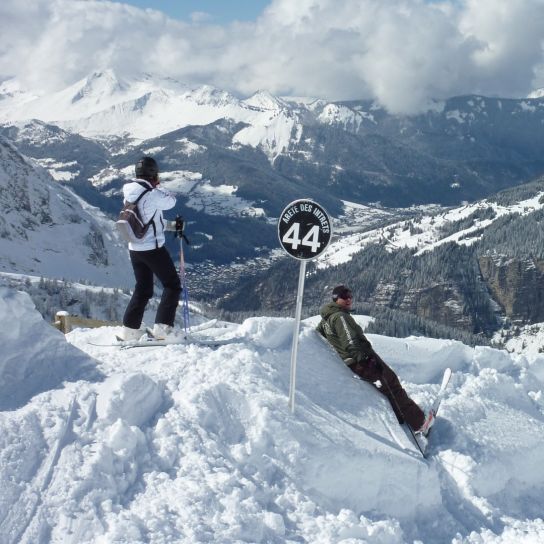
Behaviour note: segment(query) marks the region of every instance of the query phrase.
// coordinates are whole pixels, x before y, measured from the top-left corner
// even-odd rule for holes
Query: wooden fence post
[[[55,326],[65,334],[71,331],[70,314],[65,311],[60,311],[55,314],[56,321],[55,322]]]

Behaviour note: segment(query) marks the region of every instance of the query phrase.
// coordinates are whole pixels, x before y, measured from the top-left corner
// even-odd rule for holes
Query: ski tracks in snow
[[[0,526],[0,534],[7,536],[9,544],[16,544],[22,542],[35,542],[34,534],[40,534],[43,526],[41,512],[41,508],[60,456],[63,449],[69,442],[77,409],[77,401],[75,395],[70,403],[65,420],[62,425],[55,443],[49,454],[38,470],[33,480],[19,498],[16,504],[10,510],[8,514]]]

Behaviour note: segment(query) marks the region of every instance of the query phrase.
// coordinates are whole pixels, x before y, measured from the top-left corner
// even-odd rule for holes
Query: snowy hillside
[[[99,210],[89,205],[53,180],[43,169],[35,166],[15,149],[8,141],[0,137],[0,228],[2,232],[0,243],[0,271],[32,274],[40,276],[92,281],[101,285],[123,287],[132,283],[130,266],[125,243],[118,238],[112,221],[107,219]]]
[[[430,459],[423,462],[383,399],[367,385],[355,379],[312,329],[316,319],[306,320],[301,331],[295,415],[290,414],[287,407],[292,320],[261,317],[208,330],[209,335],[240,338],[238,342],[215,349],[190,345],[123,351],[88,344],[110,341],[115,328],[73,331],[67,340],[38,318],[25,294],[0,290],[0,341],[9,348],[10,358],[0,365],[0,391],[3,404],[0,416],[0,532],[5,543],[227,542],[399,543],[534,543],[543,541],[544,429],[544,356],[525,357],[485,348],[470,348],[455,342],[416,338],[398,339],[370,336],[377,350],[395,367],[416,401],[428,404],[446,365],[454,369],[454,377],[435,429]],[[38,382],[55,365],[55,376],[65,371],[64,381]],[[6,398],[6,390],[23,392]],[[12,328],[14,314],[20,326]],[[33,346],[26,340],[32,330]]]
[[[540,88],[531,92],[531,93],[526,97],[530,99],[539,98],[544,98],[544,88]]]
[[[417,255],[433,250],[441,245],[453,242],[460,245],[471,245],[481,238],[482,232],[494,222],[507,215],[527,215],[544,208],[544,192],[540,191],[534,195],[510,205],[503,205],[494,200],[484,200],[454,208],[435,211],[431,208],[419,219],[409,219],[377,229],[345,236],[329,246],[318,263],[318,268],[325,268],[349,261],[359,251],[372,244],[385,243],[389,251],[405,248],[415,249]]]

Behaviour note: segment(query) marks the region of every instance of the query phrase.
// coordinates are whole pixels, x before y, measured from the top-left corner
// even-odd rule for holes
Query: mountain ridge
[[[126,246],[119,238],[112,223],[97,209],[92,207],[68,189],[55,183],[45,170],[32,164],[11,143],[0,136],[0,227],[2,231],[0,265],[0,271],[15,272],[77,280],[82,279],[92,280],[103,285],[120,287],[129,285],[130,273],[127,266]]]

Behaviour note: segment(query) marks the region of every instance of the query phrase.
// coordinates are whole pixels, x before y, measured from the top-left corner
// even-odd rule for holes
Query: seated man
[[[377,390],[388,399],[399,422],[408,424],[414,432],[426,435],[434,422],[434,415],[431,410],[427,417],[417,404],[407,395],[394,371],[378,356],[365,336],[362,329],[355,321],[350,314],[352,303],[352,293],[347,287],[340,285],[332,290],[332,302],[325,304],[320,311],[322,319],[317,328],[318,332],[327,339],[350,369],[359,377],[375,386]]]

